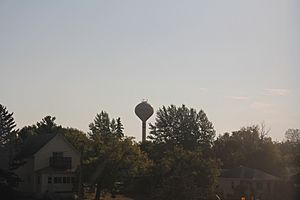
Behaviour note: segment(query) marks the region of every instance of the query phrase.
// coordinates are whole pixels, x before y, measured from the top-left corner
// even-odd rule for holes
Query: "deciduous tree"
[[[280,149],[278,147],[271,139],[264,134],[261,134],[261,130],[262,131],[258,125],[253,125],[255,126],[243,127],[237,131],[232,132],[232,134],[226,133],[218,137],[214,144],[214,151],[217,158],[221,159],[223,164],[223,168],[230,168],[237,167],[241,165],[262,170],[268,172],[272,174],[282,174],[284,167],[282,162]]]
[[[168,107],[164,106],[157,111],[156,116],[156,120],[154,124],[150,124],[150,129],[151,129],[149,138],[155,143],[164,143],[173,146],[181,146],[186,149],[195,149],[200,147],[204,150],[210,149],[215,135],[215,131],[212,123],[208,119],[203,109],[198,112],[192,108],[187,108],[184,104],[180,107],[176,107],[174,104]]]
[[[156,120],[154,124],[150,124],[150,137],[151,141],[141,144],[142,148],[148,153],[154,164],[151,183],[154,184],[153,193],[156,199],[181,199],[185,200],[196,199],[208,199],[214,192],[219,165],[217,161],[211,158],[209,153],[212,146],[213,140],[215,135],[215,131],[212,124],[202,109],[198,113],[195,109],[184,106],[178,107],[172,105],[168,107],[164,106],[157,111]]]
[[[29,137],[33,135],[40,134],[51,134],[62,133],[62,126],[56,124],[55,119],[56,121],[56,117],[54,117],[47,115],[49,116],[46,116],[40,121],[33,125],[23,127],[19,132],[18,134],[20,138],[22,141],[23,142]]]
[[[287,140],[294,143],[300,143],[300,129],[289,129],[285,132],[285,136],[286,140]]]
[[[116,182],[123,181],[142,173],[149,167],[151,163],[145,153],[141,151],[138,145],[134,142],[132,138],[124,138],[123,130],[123,126],[120,119],[114,120],[115,119],[110,120],[108,113],[103,111],[95,116],[94,122],[90,124],[90,128],[91,132],[89,133],[92,145],[89,158],[85,162],[87,177],[90,177],[90,181],[97,186],[96,191],[95,199],[99,200],[101,192],[106,191],[113,191]]]

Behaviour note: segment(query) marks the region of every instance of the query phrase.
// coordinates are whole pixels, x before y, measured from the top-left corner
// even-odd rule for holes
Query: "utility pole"
[[[79,170],[78,185],[78,194],[79,200],[83,200],[84,199],[83,188],[82,177],[82,173],[83,157],[84,145],[84,141],[79,141],[80,143],[80,161]]]

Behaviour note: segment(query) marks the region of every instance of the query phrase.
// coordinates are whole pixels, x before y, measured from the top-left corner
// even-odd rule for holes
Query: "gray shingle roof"
[[[15,157],[17,159],[21,159],[26,158],[34,154],[35,153],[51,140],[53,138],[57,135],[55,134],[40,134],[31,136],[28,139],[27,138],[21,150]]]
[[[223,178],[236,178],[242,179],[261,180],[279,180],[281,179],[277,177],[267,173],[260,170],[249,168],[242,166],[239,167],[231,169],[225,169],[221,171],[221,173],[220,177]]]

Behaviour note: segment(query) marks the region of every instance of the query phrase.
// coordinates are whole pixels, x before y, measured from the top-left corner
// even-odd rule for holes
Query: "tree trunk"
[[[101,190],[101,185],[99,184],[97,184],[95,198],[95,200],[100,200]]]

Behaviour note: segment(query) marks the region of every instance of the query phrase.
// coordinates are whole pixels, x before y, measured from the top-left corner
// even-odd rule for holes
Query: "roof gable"
[[[45,145],[53,138],[58,134],[39,134],[37,135],[33,135],[26,139],[22,147],[21,146],[21,150],[15,157],[16,159],[20,159],[29,157],[36,153],[38,151]]]
[[[35,154],[36,153],[52,140],[55,137],[61,137],[66,144],[72,148],[75,152],[79,154],[78,150],[67,140],[63,134],[59,133],[53,134],[54,133],[50,134],[41,134],[30,136],[25,142],[21,150],[15,157],[17,159],[22,159],[27,158]]]

